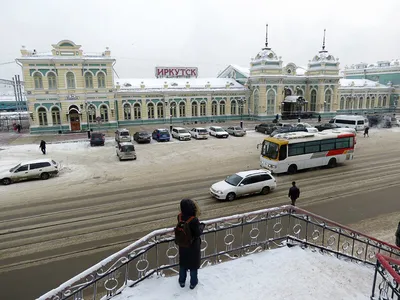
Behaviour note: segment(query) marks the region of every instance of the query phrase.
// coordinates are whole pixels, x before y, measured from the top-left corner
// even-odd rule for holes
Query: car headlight
[[[216,191],[217,194],[223,194],[223,191],[217,190],[219,191]]]
[[[276,167],[276,165],[274,165],[268,164],[268,167],[271,168],[275,169]]]

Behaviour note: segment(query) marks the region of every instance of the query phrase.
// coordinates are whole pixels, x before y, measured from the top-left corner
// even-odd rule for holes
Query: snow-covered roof
[[[203,90],[226,89],[228,85],[230,89],[243,90],[247,90],[245,87],[233,79],[229,78],[147,78],[143,79],[137,78],[132,79],[116,79],[115,84],[120,86],[120,90],[189,90]],[[165,88],[165,84],[169,86]],[[186,87],[188,83],[189,87]],[[144,88],[141,86],[144,85]]]
[[[297,66],[296,71],[296,75],[304,76],[305,75],[307,71],[307,67]]]
[[[344,78],[339,80],[340,88],[364,88],[368,87],[372,88],[389,88],[388,86],[381,84],[378,82],[373,81],[365,79],[344,79]]]
[[[251,76],[250,75],[250,68],[248,68],[232,64],[231,65],[232,67],[247,77]]]
[[[51,52],[47,52],[43,53],[38,53],[26,56],[22,56],[17,60],[83,60],[81,59],[88,60],[114,60],[114,58],[112,57],[103,55],[103,53],[83,53],[82,55],[76,56],[66,56],[54,55],[53,56]]]

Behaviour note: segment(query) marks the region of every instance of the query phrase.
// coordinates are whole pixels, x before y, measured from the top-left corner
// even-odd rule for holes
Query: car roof
[[[200,127],[194,127],[194,129],[201,130],[206,130],[206,128]]]
[[[118,143],[122,146],[127,146],[132,145],[133,147],[133,143],[131,142],[120,142],[122,143]]]
[[[252,170],[244,171],[236,173],[238,175],[244,178],[250,175],[261,174],[270,174],[272,173],[268,170],[260,169],[256,169],[258,170]]]
[[[211,129],[211,127],[214,128],[219,128],[224,129],[220,126],[210,126]]]
[[[174,129],[181,130],[186,130],[186,128],[182,127],[173,127]]]
[[[116,130],[121,132],[124,131],[130,131],[128,129],[124,128],[119,128],[121,129],[118,129]]]
[[[51,163],[52,159],[50,158],[43,158],[45,159],[40,159],[28,161],[21,162],[21,165],[32,164],[34,163],[47,162]]]
[[[156,130],[163,131],[166,130],[164,131],[169,131],[165,128],[157,128]]]

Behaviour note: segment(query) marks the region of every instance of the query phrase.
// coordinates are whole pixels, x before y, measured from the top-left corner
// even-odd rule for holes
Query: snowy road
[[[398,221],[395,212],[400,210],[400,204],[396,195],[400,194],[399,170],[400,166],[399,146],[400,142],[398,129],[377,131],[371,130],[369,139],[358,138],[355,160],[337,168],[312,170],[290,176],[286,175],[278,176],[278,189],[269,195],[242,198],[230,203],[219,202],[209,196],[208,191],[211,184],[231,173],[247,169],[259,168],[259,153],[256,146],[264,136],[251,131],[244,139],[231,137],[226,140],[211,139],[204,141],[172,142],[137,146],[138,161],[119,162],[115,156],[114,141],[108,141],[105,147],[90,148],[86,143],[48,145],[48,156],[62,162],[63,170],[60,176],[46,181],[33,181],[0,187],[0,283],[5,299],[30,299],[47,291],[135,239],[154,229],[174,225],[179,201],[182,197],[191,197],[198,201],[203,211],[202,218],[210,218],[289,203],[286,196],[291,181],[296,180],[302,191],[299,206],[345,224],[352,224],[355,228],[393,242],[393,234]],[[36,144],[13,147],[4,147],[0,154],[0,168],[12,166],[21,160],[42,157]],[[29,285],[21,289],[19,284],[30,281]]]

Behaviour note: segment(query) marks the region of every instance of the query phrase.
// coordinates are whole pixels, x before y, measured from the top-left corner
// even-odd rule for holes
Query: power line
[[[8,62],[0,63],[0,65],[4,65],[8,64],[17,63],[15,61],[12,61]]]

